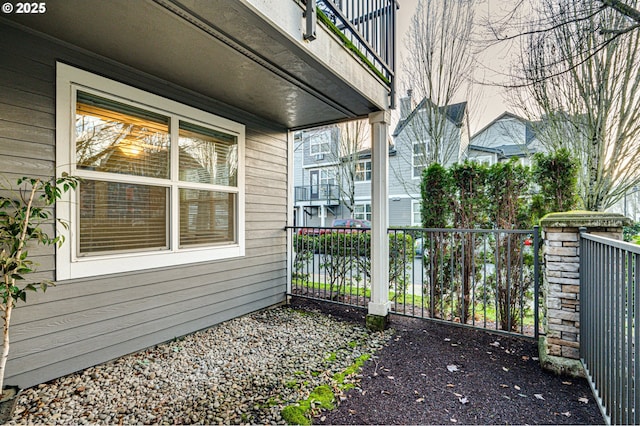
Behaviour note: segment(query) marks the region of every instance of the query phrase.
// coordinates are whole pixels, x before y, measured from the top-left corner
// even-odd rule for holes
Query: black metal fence
[[[486,230],[397,228],[389,230],[389,296],[392,312],[398,314],[528,336],[538,338],[539,229],[527,230]],[[291,294],[304,297],[315,298],[356,306],[366,307],[370,297],[370,232],[365,229],[323,228],[308,228],[290,227],[292,246],[290,251],[291,277]]]
[[[580,269],[581,273],[580,304],[580,356],[595,394],[598,398],[601,410],[608,424],[640,424],[640,389],[636,386],[640,381],[640,369],[637,356],[640,345],[640,336],[638,332],[640,325],[640,301],[637,296],[637,292],[640,287],[640,246],[585,233],[582,233],[580,243]]]

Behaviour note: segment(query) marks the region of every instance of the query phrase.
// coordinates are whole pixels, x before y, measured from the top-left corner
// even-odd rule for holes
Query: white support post
[[[388,223],[388,188],[387,184],[388,170],[388,146],[387,137],[390,114],[387,110],[369,114],[369,121],[371,125],[372,165],[372,218],[371,241],[371,299],[368,306],[367,324],[373,328],[383,328],[387,321],[391,303],[388,299],[389,273],[388,266],[389,252],[389,241],[387,233]]]

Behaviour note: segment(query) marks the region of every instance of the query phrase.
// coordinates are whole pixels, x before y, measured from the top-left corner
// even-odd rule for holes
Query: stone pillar
[[[540,360],[542,367],[560,374],[566,374],[574,376],[585,376],[579,357],[580,327],[580,258],[579,245],[581,227],[590,233],[616,239],[622,239],[622,227],[631,224],[631,220],[619,214],[596,212],[575,211],[564,213],[553,213],[544,217],[540,222],[543,233],[543,251],[544,267],[542,289],[543,294],[542,313],[544,334],[540,338],[539,344]]]
[[[372,214],[371,245],[371,299],[368,306],[368,313],[366,321],[368,328],[383,329],[387,325],[390,306],[388,298],[389,280],[388,260],[389,256],[389,239],[387,234],[388,222],[388,188],[387,184],[388,170],[388,125],[390,121],[390,114],[387,110],[369,114],[369,121],[371,125],[372,171]]]

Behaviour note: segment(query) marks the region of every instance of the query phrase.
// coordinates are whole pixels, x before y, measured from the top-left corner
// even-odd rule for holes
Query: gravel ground
[[[543,371],[538,364],[536,346],[530,341],[403,317],[393,316],[390,330],[383,333],[369,333],[363,328],[364,312],[358,309],[294,298],[291,306],[262,311],[215,326],[210,329],[115,360],[23,391],[12,424],[285,424],[280,413],[284,407],[305,399],[319,385],[329,385],[338,396],[339,406],[331,411],[314,410],[314,424],[602,424],[603,421],[586,380],[563,378]],[[343,393],[332,377],[348,369],[362,354],[374,354],[358,375],[348,377],[345,382],[356,387]]]
[[[309,393],[318,386],[327,384],[333,386],[333,376],[344,371],[361,355],[380,349],[393,333],[368,333],[361,324],[336,320],[329,316],[279,307],[232,320],[198,333],[127,356],[23,391],[20,398],[11,424],[285,424],[280,414],[283,407],[309,397]]]

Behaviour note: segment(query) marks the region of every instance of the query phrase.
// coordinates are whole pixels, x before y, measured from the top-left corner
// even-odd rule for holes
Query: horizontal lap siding
[[[246,125],[246,257],[93,278],[64,281],[45,293],[29,294],[29,302],[15,310],[7,382],[26,387],[211,326],[223,321],[284,301],[286,288],[286,238],[284,229],[287,215],[287,134],[282,129],[274,130],[250,115],[155,80],[134,71],[0,24],[4,40],[0,48],[0,173],[12,180],[21,175],[52,177],[55,171],[55,64],[58,60],[239,122]],[[40,265],[38,277],[53,278],[55,265],[54,249],[39,247],[32,249]]]

